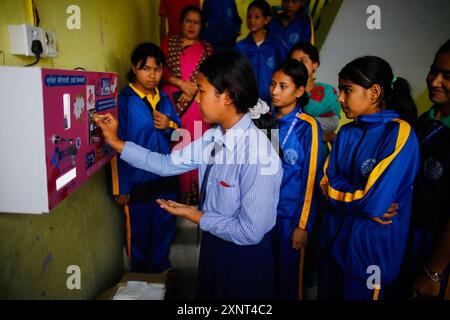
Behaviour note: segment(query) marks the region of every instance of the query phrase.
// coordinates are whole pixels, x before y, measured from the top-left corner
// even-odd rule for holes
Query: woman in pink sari
[[[167,58],[168,65],[164,72],[164,87],[161,89],[169,95],[182,121],[182,127],[190,132],[190,139],[183,138],[181,142],[177,144],[176,149],[186,146],[192,141],[200,137],[210,127],[202,119],[197,102],[193,101],[197,92],[197,85],[196,80],[199,66],[208,56],[212,54],[212,46],[204,41],[200,40],[201,22],[201,10],[195,6],[187,6],[183,10],[180,16],[180,20],[182,32],[178,35],[174,35],[167,38],[162,41],[161,47]],[[180,197],[179,202],[187,204],[192,204],[198,202],[198,174],[196,170],[184,174],[180,176]]]

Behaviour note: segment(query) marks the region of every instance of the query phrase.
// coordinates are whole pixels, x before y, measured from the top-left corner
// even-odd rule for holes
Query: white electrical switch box
[[[23,24],[21,25],[9,25],[8,27],[10,42],[11,53],[14,54],[29,56],[35,56],[31,50],[31,45],[33,40],[39,40],[43,43],[42,33],[39,28],[32,26]]]
[[[52,32],[41,29],[42,33],[42,37],[44,41],[43,44],[43,56],[45,57],[49,57],[53,58],[57,56],[56,37],[55,32]]]

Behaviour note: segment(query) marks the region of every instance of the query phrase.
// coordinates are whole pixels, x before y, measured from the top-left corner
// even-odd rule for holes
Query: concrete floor
[[[197,244],[197,225],[184,219],[177,219],[177,227],[169,256],[175,271],[174,278],[174,298],[180,300],[191,300],[195,299],[198,260],[200,247]]]

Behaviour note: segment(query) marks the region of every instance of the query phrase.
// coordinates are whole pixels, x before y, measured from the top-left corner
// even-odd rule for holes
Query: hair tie
[[[394,74],[393,79],[391,83],[393,86],[394,83],[397,79],[397,75]]]
[[[258,101],[256,105],[254,107],[250,108],[249,107],[249,112],[251,119],[259,119],[262,113],[263,114],[264,114],[270,111],[270,108],[266,102],[261,99],[258,99]]]

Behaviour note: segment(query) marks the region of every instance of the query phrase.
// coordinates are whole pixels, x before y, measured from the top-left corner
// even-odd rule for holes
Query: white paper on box
[[[113,300],[163,300],[164,298],[166,287],[165,289],[165,284],[155,283],[148,283],[140,281],[128,281],[126,286],[119,287],[116,293],[113,298]]]

